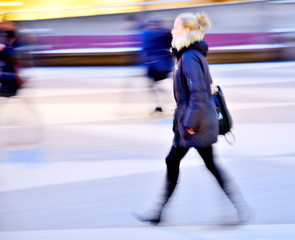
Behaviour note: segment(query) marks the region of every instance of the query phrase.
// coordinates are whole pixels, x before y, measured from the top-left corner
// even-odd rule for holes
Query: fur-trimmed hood
[[[188,47],[184,47],[178,51],[177,49],[173,48],[172,51],[174,56],[178,59],[179,59],[184,52],[190,49],[195,49],[199,51],[205,57],[207,56],[208,50],[208,46],[206,42],[204,41],[199,41],[191,43]]]
[[[187,47],[196,42],[201,42],[204,38],[205,34],[203,31],[197,30],[192,30],[188,33],[185,33],[172,39],[172,47],[178,50],[179,51],[183,48]]]

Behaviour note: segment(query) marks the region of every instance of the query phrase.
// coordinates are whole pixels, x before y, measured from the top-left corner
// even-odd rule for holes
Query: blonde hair
[[[189,13],[182,13],[177,16],[182,22],[183,26],[188,28],[194,33],[198,35],[198,40],[202,40],[203,39],[206,32],[208,32],[211,27],[211,23],[209,18],[205,12],[200,12],[202,13],[197,12],[196,14],[188,12]]]

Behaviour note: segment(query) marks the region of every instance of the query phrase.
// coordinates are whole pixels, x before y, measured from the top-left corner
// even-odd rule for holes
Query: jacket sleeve
[[[183,123],[184,127],[194,129],[195,131],[199,129],[201,120],[204,113],[208,96],[206,88],[206,82],[201,65],[200,61],[197,55],[190,52],[186,52],[189,54],[183,54],[183,62],[182,66],[188,92],[188,98],[189,96],[188,102],[189,104],[184,115]]]

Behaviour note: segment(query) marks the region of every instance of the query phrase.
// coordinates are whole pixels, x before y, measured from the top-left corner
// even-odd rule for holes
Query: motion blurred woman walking
[[[155,211],[149,217],[135,215],[141,221],[156,224],[160,223],[163,209],[174,192],[178,179],[180,162],[191,147],[195,148],[202,158],[206,166],[215,178],[219,185],[236,209],[239,217],[238,223],[245,223],[249,218],[249,212],[246,204],[241,195],[221,169],[216,166],[214,159],[212,144],[216,142],[219,130],[216,109],[212,94],[211,87],[212,82],[206,57],[209,48],[203,39],[205,34],[209,29],[211,25],[208,16],[204,13],[183,13],[176,17],[172,31],[173,40],[172,41],[173,53],[176,59],[176,63],[173,76],[174,84],[174,95],[177,106],[175,111],[173,128],[174,134],[173,145],[166,159],[167,173],[164,193],[160,202]]]

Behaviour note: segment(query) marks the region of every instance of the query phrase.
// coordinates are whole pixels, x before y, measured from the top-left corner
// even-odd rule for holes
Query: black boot
[[[154,110],[154,112],[158,112],[162,113],[163,111],[162,107],[156,107]]]
[[[156,213],[156,212],[152,214],[151,215],[150,217],[146,216],[138,215],[140,214],[134,213],[132,214],[136,219],[142,222],[146,222],[152,224],[152,225],[156,225],[160,223],[161,222],[161,218],[162,210],[160,210],[160,211]]]
[[[237,212],[238,217],[238,221],[237,224],[245,224],[249,222],[253,217],[253,214],[245,200],[240,192],[231,184],[227,184],[227,185],[223,187],[223,189],[225,193],[235,208]]]
[[[160,223],[163,210],[169,199],[173,193],[177,183],[167,182],[165,185],[164,195],[163,193],[162,198],[160,201],[157,205],[155,209],[148,215],[150,216],[143,216],[134,213],[133,216],[138,220],[142,222],[147,222],[153,225],[156,225]]]

